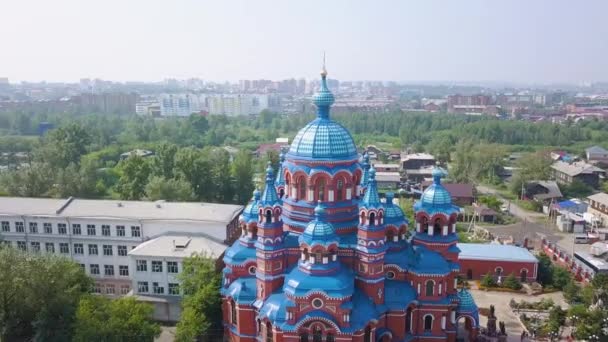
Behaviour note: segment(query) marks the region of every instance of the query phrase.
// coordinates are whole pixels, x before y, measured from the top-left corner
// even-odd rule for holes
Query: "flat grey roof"
[[[63,199],[8,197],[0,197],[0,215],[20,215],[43,216],[101,218],[159,220],[215,222],[227,224],[242,211],[243,206],[239,205],[194,202],[134,201],[111,200]]]
[[[0,215],[20,215],[43,216],[59,216],[60,209],[67,203],[67,199],[40,198],[18,197],[0,197]]]
[[[165,235],[149,240],[139,245],[127,254],[134,256],[159,257],[167,257],[184,258],[196,254],[204,255],[215,258],[220,257],[224,252],[228,246],[209,237],[201,236]]]
[[[131,219],[156,220],[180,220],[195,221],[218,222],[226,223],[231,221],[240,211],[243,207],[239,205],[192,202],[167,202],[159,201],[155,202],[143,201],[99,200],[74,199],[62,212],[62,216],[77,217],[105,217]]]

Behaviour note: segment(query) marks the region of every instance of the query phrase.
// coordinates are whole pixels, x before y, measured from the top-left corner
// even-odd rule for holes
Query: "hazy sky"
[[[169,77],[183,78],[198,77],[209,80],[278,79],[293,77],[317,78],[323,51],[327,51],[327,61],[330,77],[345,80],[385,80],[408,81],[423,80],[549,82],[572,82],[608,80],[608,1],[540,0],[397,0],[393,1],[283,0],[279,1],[251,0],[238,1],[224,0],[0,0],[0,76],[10,77],[11,82],[26,80],[74,81],[86,77],[121,81],[130,80],[154,81]]]

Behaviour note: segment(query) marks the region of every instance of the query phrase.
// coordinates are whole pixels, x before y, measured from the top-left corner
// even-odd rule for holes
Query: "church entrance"
[[[467,316],[459,316],[456,321],[457,331],[457,342],[471,342],[475,341],[475,336],[474,321],[471,317]]]

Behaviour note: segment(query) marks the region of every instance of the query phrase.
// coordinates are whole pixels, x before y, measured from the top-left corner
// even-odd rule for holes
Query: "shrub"
[[[480,282],[481,286],[486,287],[493,287],[497,286],[497,284],[493,276],[489,273],[488,273],[484,275]]]
[[[514,273],[512,273],[504,280],[503,285],[504,287],[515,290],[520,290],[522,287],[522,285],[520,281],[515,277]]]

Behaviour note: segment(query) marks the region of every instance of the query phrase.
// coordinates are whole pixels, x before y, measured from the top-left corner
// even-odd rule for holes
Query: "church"
[[[239,220],[241,236],[225,253],[221,295],[225,338],[231,341],[297,342],[374,341],[456,341],[459,329],[466,339],[473,340],[479,332],[479,313],[471,294],[457,285],[459,251],[455,224],[459,208],[453,204],[450,194],[440,183],[446,172],[437,166],[433,171],[433,182],[415,205],[415,222],[410,223],[389,192],[383,200],[379,195],[374,170],[366,156],[359,155],[352,137],[346,128],[331,119],[329,110],[335,99],[327,85],[325,66],[321,73],[321,88],[312,98],[317,110],[317,117],[298,132],[287,153],[281,155],[277,173],[268,164],[263,192],[255,191]]]

